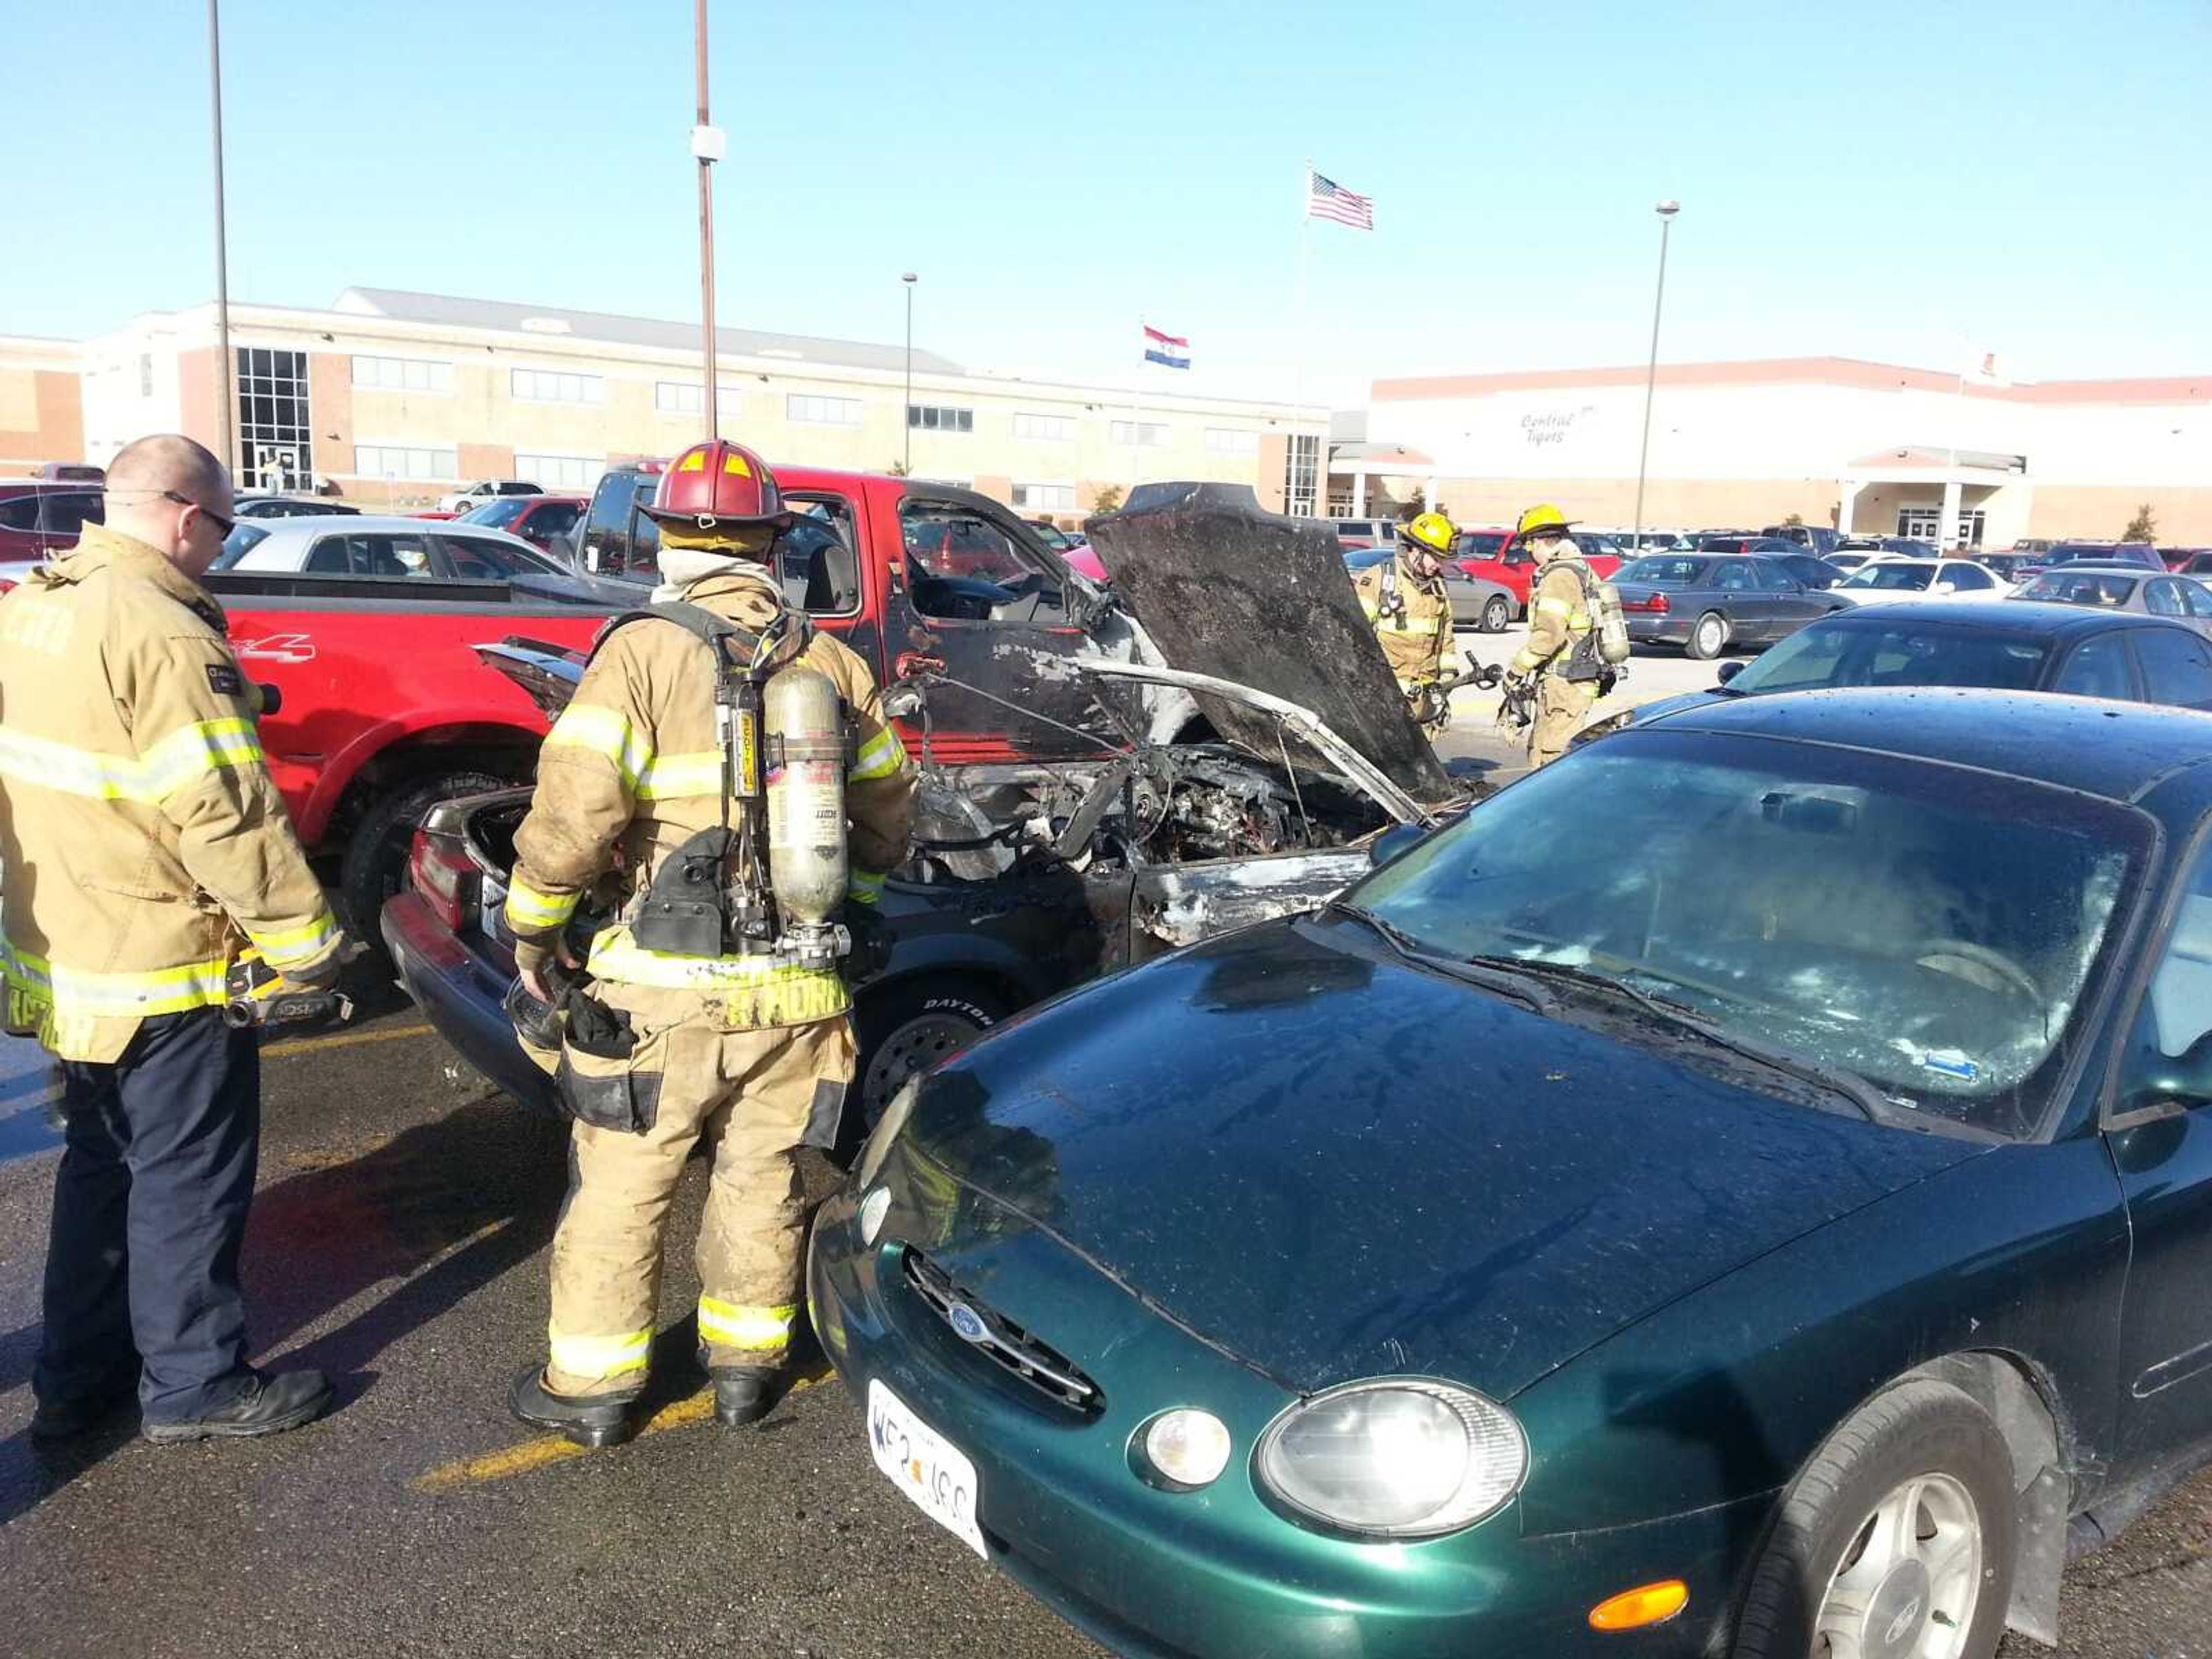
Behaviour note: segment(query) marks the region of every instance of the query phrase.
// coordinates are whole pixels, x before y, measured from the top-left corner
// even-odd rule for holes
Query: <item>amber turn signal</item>
[[[1626,1631],[1657,1623],[1674,1617],[1686,1606],[1688,1597],[1687,1586],[1680,1580],[1668,1580],[1638,1587],[1612,1596],[1592,1609],[1587,1620],[1593,1629],[1603,1632]]]

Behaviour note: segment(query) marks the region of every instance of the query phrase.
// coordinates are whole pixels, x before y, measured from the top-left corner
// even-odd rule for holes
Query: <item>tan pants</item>
[[[1571,739],[1588,714],[1598,695],[1595,684],[1571,682],[1558,674],[1546,672],[1538,678],[1536,714],[1529,730],[1528,743],[1528,766],[1531,771],[1556,760],[1565,753]]]
[[[701,1283],[698,1328],[710,1365],[774,1366],[783,1360],[801,1299],[800,1273],[805,1216],[794,1156],[813,1115],[834,1110],[853,1078],[855,1048],[848,1018],[835,1018],[801,1026],[732,1032],[719,1030],[707,1000],[696,994],[601,982],[598,994],[629,1014],[640,1038],[631,1066],[663,1073],[653,1123],[642,1134],[572,1126],[572,1183],[552,1246],[550,1389],[567,1395],[623,1391],[643,1382],[657,1321],[663,1237],[675,1189],[689,1155],[702,1137],[712,1148],[713,1170],[696,1254]]]

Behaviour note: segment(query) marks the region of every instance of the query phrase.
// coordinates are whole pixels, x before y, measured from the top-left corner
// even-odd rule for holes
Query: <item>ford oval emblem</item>
[[[971,1308],[963,1303],[953,1302],[946,1310],[945,1317],[956,1334],[970,1343],[981,1343],[988,1339],[989,1332],[982,1318]]]

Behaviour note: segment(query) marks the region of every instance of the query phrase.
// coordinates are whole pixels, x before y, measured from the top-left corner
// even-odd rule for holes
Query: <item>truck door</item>
[[[894,567],[884,618],[885,653],[893,678],[911,672],[939,676],[928,697],[933,754],[946,763],[1096,757],[1105,743],[1117,749],[1127,745],[1114,721],[1097,707],[1103,688],[1054,664],[1095,651],[1091,640],[1066,614],[1065,571],[1010,515],[986,498],[922,485],[904,494],[898,507],[903,558]],[[1123,703],[1127,694],[1104,692]]]

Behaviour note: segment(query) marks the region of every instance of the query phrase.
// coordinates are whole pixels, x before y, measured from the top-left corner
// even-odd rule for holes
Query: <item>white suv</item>
[[[515,480],[488,480],[473,483],[465,490],[441,496],[437,510],[456,513],[465,512],[497,497],[539,495],[545,493],[538,483]]]

